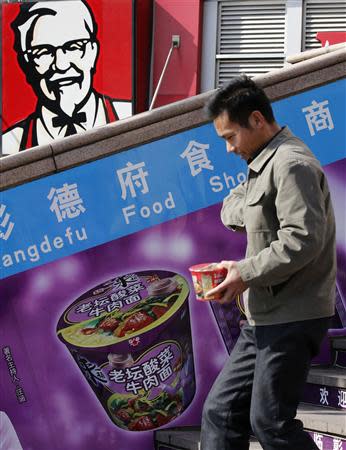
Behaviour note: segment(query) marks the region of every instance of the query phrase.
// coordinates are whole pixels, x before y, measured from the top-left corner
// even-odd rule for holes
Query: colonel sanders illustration
[[[114,100],[93,90],[93,79],[99,52],[99,43],[97,39],[97,26],[92,11],[84,0],[68,1],[42,1],[21,4],[19,13],[11,25],[15,35],[15,48],[20,66],[38,98],[35,111],[26,118],[7,130],[3,135],[3,154],[11,154],[38,145],[46,144],[57,138],[61,138],[132,115],[132,102]]]

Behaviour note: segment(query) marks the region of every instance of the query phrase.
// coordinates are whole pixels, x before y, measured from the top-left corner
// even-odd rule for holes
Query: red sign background
[[[87,0],[94,13],[98,28],[98,37],[100,44],[100,52],[94,82],[94,86],[97,91],[115,99],[126,100],[132,100],[132,0]],[[2,95],[3,101],[2,108],[3,130],[29,115],[35,109],[36,97],[31,88],[27,83],[24,75],[18,64],[16,54],[13,48],[14,40],[14,35],[10,25],[19,12],[19,4],[2,4],[2,47],[3,51],[2,78]]]

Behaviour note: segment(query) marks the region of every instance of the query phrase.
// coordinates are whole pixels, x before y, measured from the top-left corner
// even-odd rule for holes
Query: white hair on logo
[[[67,10],[73,16],[79,16],[83,17],[86,28],[91,35],[95,31],[94,26],[93,19],[89,10],[85,3],[80,0],[64,0],[62,1],[40,1],[36,3],[28,10],[30,13],[37,11],[37,14],[33,14],[26,22],[18,27],[21,35],[21,47],[23,51],[26,51],[26,40],[28,32],[30,31],[33,25],[38,18],[45,15],[51,11],[53,16],[60,13],[66,14]]]
[[[18,27],[19,31],[20,31],[21,41],[21,47],[24,52],[26,51],[26,38],[27,34],[31,28],[33,24],[34,20],[35,22],[39,15],[40,14],[36,14],[32,16],[24,23],[24,24]],[[25,54],[25,58],[27,61],[27,57]]]

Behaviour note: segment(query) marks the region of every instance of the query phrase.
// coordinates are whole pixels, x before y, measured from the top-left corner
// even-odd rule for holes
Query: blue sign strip
[[[1,193],[0,212],[1,279],[32,268],[187,214],[220,202],[234,186],[246,179],[247,166],[241,159],[226,153],[224,142],[217,136],[211,123],[163,139],[8,190]],[[341,80],[274,103],[274,109],[278,122],[282,125],[287,125],[310,146],[323,165],[342,159],[346,156],[345,105],[346,80]]]

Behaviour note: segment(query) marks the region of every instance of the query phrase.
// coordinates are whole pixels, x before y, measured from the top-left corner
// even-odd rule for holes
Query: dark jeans
[[[243,325],[240,336],[227,362],[217,378],[206,400],[203,411],[201,436],[202,450],[248,450],[251,429],[265,450],[314,450],[318,448],[308,434],[303,429],[302,423],[295,418],[297,409],[308,373],[312,358],[318,353],[320,344],[327,331],[330,321],[329,317],[277,325],[257,326]]]

